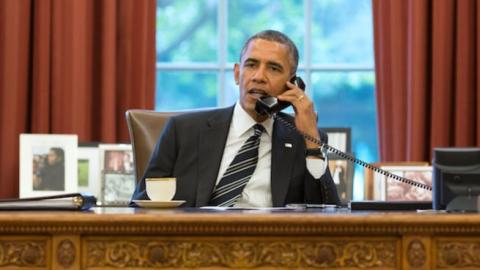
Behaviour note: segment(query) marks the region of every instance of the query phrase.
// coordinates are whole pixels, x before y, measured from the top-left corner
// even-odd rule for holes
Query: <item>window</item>
[[[156,110],[163,111],[205,107],[227,106],[234,104],[238,97],[238,90],[233,78],[233,64],[238,61],[241,48],[244,42],[250,35],[265,29],[274,29],[286,33],[296,44],[300,53],[300,62],[298,74],[307,83],[307,92],[313,99],[319,114],[319,127],[352,127],[352,148],[356,156],[367,161],[376,161],[378,154],[377,147],[376,110],[374,90],[373,28],[372,23],[371,0],[255,0],[157,0],[157,66],[156,89]],[[363,168],[356,168],[354,194],[355,199],[363,199]]]

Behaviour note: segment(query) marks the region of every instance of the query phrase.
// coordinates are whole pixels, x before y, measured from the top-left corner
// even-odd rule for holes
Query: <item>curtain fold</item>
[[[479,4],[474,0],[392,0],[388,1],[373,0],[374,36],[380,147],[380,160],[385,161],[430,161],[434,147],[467,146],[478,146],[480,142],[479,106],[478,97],[479,87],[476,80],[479,69],[479,52],[478,31],[480,23]]]
[[[29,124],[29,73],[28,73],[30,58],[29,48],[30,38],[29,31],[31,24],[31,3],[27,0],[21,0],[19,1],[12,0],[0,2],[0,9],[0,124],[0,197],[12,197],[18,195],[18,160],[19,158],[18,135],[26,130]]]
[[[0,198],[18,196],[19,133],[45,133],[78,134],[80,141],[95,141],[111,143],[128,142],[128,132],[124,116],[127,109],[134,108],[154,109],[155,43],[156,0],[5,0],[0,2],[0,105],[1,130],[0,135]]]

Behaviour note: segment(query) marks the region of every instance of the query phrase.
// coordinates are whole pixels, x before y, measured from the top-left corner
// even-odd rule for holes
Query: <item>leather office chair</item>
[[[142,176],[147,166],[154,147],[169,117],[178,114],[178,112],[158,112],[147,110],[127,110],[126,116],[133,153],[135,168],[135,175],[137,182]]]
[[[129,130],[130,139],[132,146],[135,168],[135,176],[137,181],[142,177],[150,159],[153,150],[158,139],[161,134],[168,119],[172,116],[184,113],[206,110],[203,108],[201,109],[197,109],[180,111],[164,112],[158,112],[150,110],[146,110],[132,109],[127,111],[126,114],[127,125]]]

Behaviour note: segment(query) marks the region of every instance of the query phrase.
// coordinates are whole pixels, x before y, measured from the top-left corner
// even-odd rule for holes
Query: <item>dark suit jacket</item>
[[[144,176],[138,184],[132,198],[142,200],[148,199],[145,189],[145,179],[157,177],[177,177],[177,188],[174,200],[186,200],[184,206],[199,207],[208,205],[213,190],[215,185],[228,134],[234,107],[213,110],[180,115],[170,118],[156,146]],[[287,127],[279,121],[275,121],[272,136],[271,189],[273,206],[278,207],[291,203],[321,203],[338,204],[339,200],[334,183],[330,174],[329,170],[319,179],[314,179],[306,167],[305,146],[303,137],[297,132]],[[283,113],[282,116],[292,122],[294,118]],[[286,143],[292,144],[291,148],[285,147]],[[326,140],[326,134],[322,133],[322,139]]]

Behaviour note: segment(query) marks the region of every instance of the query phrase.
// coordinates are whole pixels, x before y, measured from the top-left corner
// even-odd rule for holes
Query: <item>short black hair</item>
[[[59,161],[63,161],[64,159],[64,150],[62,148],[58,147],[51,147],[50,150],[51,151],[55,153]]]
[[[299,55],[298,50],[296,46],[290,38],[281,32],[274,30],[265,30],[255,34],[246,40],[241,51],[240,58],[240,62],[249,44],[252,40],[259,39],[276,42],[287,46],[290,53],[294,75],[296,73],[298,66],[299,59]]]

